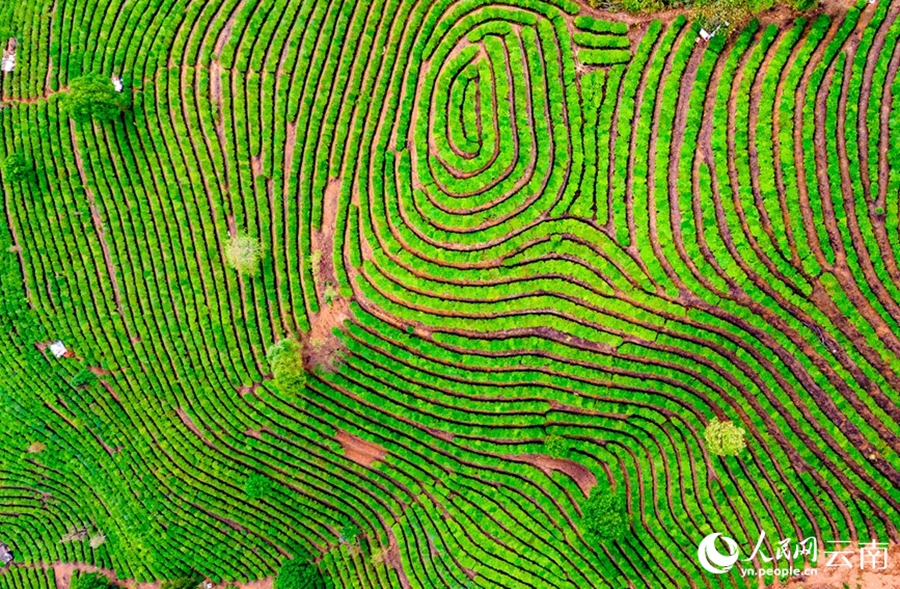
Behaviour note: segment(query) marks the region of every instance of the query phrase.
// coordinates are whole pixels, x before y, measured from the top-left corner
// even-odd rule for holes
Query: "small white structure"
[[[710,41],[718,33],[721,28],[729,26],[729,22],[716,19],[711,23],[716,25],[710,32],[705,28],[701,28],[699,32],[700,38],[705,41]]]
[[[68,351],[66,347],[62,341],[58,340],[50,344],[49,348],[52,354],[57,358],[61,358],[66,355]]]
[[[118,92],[122,92],[123,90],[123,84],[120,77],[115,75],[113,75],[111,79],[113,85],[115,90]]]
[[[2,60],[0,60],[0,70],[5,73],[8,73],[14,71],[16,63],[16,53],[17,41],[15,37],[13,37],[8,40],[7,48],[4,50]]]

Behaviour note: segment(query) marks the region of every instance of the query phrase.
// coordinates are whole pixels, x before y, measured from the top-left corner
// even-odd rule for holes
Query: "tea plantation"
[[[782,8],[703,40],[700,23],[670,11],[646,17],[604,12],[563,0],[0,0],[0,43],[6,49],[0,99],[0,539],[13,559],[0,573],[2,589],[74,589],[85,578],[61,574],[63,562],[140,583],[202,578],[222,587],[277,577],[275,588],[754,588],[777,579],[708,573],[698,564],[697,543],[712,532],[736,539],[746,558],[764,530],[761,554],[776,556],[781,538],[817,538],[820,555],[830,541],[900,543],[900,0],[832,1],[801,14]],[[815,563],[791,553],[800,570]]]

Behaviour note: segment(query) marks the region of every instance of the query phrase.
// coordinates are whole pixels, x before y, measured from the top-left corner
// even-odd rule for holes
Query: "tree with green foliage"
[[[167,581],[163,581],[160,589],[197,589],[204,578],[197,573],[192,571],[191,573],[175,579]]]
[[[746,447],[745,434],[745,430],[734,425],[731,421],[722,422],[715,416],[709,423],[705,430],[704,436],[709,450],[712,454],[720,456],[736,456]]]
[[[18,151],[11,154],[4,160],[3,171],[6,178],[9,182],[22,182],[31,179],[34,172],[33,167],[23,153]]]
[[[351,521],[345,517],[341,521],[341,525],[340,540],[345,543],[352,544],[356,543],[357,538],[360,533],[360,529]]]
[[[130,106],[126,95],[116,91],[110,78],[94,74],[90,74],[72,80],[69,86],[69,90],[63,98],[63,106],[68,115],[77,122],[82,123],[93,121],[100,123],[111,121],[119,117]]]
[[[274,487],[273,481],[267,476],[257,473],[253,473],[246,478],[245,485],[245,491],[248,496],[255,499],[260,499],[270,495]]]
[[[245,234],[238,234],[229,238],[225,246],[225,256],[227,264],[241,274],[251,276],[255,274],[259,268],[259,264],[263,256],[263,249],[258,239],[253,238]]]
[[[568,458],[569,446],[565,438],[557,435],[550,435],[545,438],[544,443],[544,449],[546,454],[554,458],[563,459]]]
[[[628,529],[627,515],[624,502],[620,497],[608,491],[601,490],[600,487],[594,487],[591,491],[589,498],[582,506],[582,529],[588,540],[594,543],[602,543],[622,538]]]
[[[99,572],[85,573],[78,571],[72,579],[70,583],[70,589],[109,589],[111,585],[109,580],[106,576]]]
[[[285,338],[270,347],[267,352],[267,359],[274,377],[274,382],[280,391],[284,392],[301,389],[305,386],[306,376],[303,364],[303,345],[292,338]]]
[[[331,586],[322,575],[316,566],[312,563],[297,559],[285,561],[282,565],[276,578],[274,585],[275,589],[327,589]]]
[[[90,386],[98,381],[98,377],[86,367],[82,367],[72,378],[69,383],[76,388]]]

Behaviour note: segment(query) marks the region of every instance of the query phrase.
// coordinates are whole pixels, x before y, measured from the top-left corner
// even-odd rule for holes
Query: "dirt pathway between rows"
[[[365,467],[371,467],[373,463],[383,461],[386,457],[388,453],[382,446],[376,443],[367,441],[358,437],[340,429],[334,437],[341,445],[344,450],[345,457]]]

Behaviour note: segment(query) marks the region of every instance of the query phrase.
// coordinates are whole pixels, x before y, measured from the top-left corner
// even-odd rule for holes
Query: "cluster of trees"
[[[308,558],[287,559],[282,565],[274,582],[275,589],[331,589],[333,586],[310,559],[303,554]],[[112,589],[118,587],[110,582],[109,578],[100,572],[85,573],[76,570],[70,584],[70,589]],[[192,570],[190,573],[178,578],[161,582],[161,589],[197,589],[204,579],[200,574]]]
[[[257,473],[253,473],[246,478],[245,485],[245,491],[248,496],[255,499],[265,498],[271,494],[274,487],[274,482],[267,476]]]

